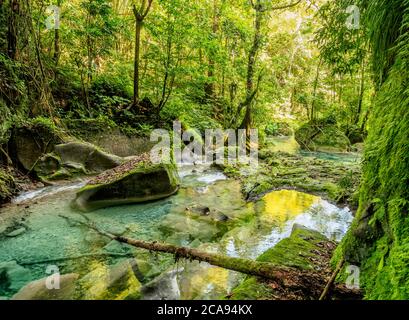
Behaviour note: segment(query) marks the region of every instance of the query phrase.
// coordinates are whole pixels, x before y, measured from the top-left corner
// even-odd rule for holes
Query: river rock
[[[35,164],[34,169],[38,176],[46,180],[60,180],[69,178],[73,176],[95,174],[117,167],[126,161],[126,159],[113,155],[107,153],[101,150],[97,147],[89,143],[77,142],[68,142],[70,143],[59,144],[55,146],[53,152],[45,154],[38,158]]]
[[[16,237],[26,232],[26,228],[22,227],[20,228],[15,230],[11,232],[6,235],[8,237]]]
[[[101,150],[92,144],[79,142],[70,142],[72,143],[62,144],[55,146],[55,152],[60,158],[63,164],[67,164],[71,166],[74,164],[79,164],[84,166],[88,171],[93,172],[99,172],[113,168],[121,164],[122,162],[122,158],[114,155],[111,155]]]
[[[183,267],[178,269],[169,271],[161,275],[142,287],[141,292],[143,300],[176,300],[180,299],[180,291],[179,286],[177,280],[177,275],[183,271]]]
[[[75,293],[76,285],[75,283],[78,278],[78,274],[73,273],[73,274],[60,275],[60,289],[48,289],[46,285],[46,278],[31,282],[21,289],[18,293],[13,296],[12,300],[71,300],[75,299]]]
[[[96,178],[78,192],[74,205],[78,209],[85,212],[107,207],[120,205],[158,200],[172,195],[178,191],[180,183],[176,167],[172,165],[162,164],[154,165],[144,161],[146,159],[146,155],[134,159],[112,170],[105,172]]]
[[[55,145],[63,142],[63,139],[60,133],[50,125],[38,122],[38,123],[31,124],[14,130],[12,140],[12,146],[17,158],[25,170],[32,170],[40,157],[45,153],[53,152],[52,151]]]

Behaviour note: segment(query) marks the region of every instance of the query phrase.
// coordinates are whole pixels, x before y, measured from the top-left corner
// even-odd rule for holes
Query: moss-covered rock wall
[[[365,291],[367,299],[409,299],[409,102],[409,65],[409,2],[398,0],[373,2],[367,9],[365,22],[372,35],[371,42],[374,55],[374,61],[378,61],[376,68],[383,67],[382,76],[378,79],[379,87],[370,122],[369,136],[366,145],[363,175],[360,197],[360,207],[352,228],[340,247],[337,256],[345,256],[347,262],[361,266],[361,284]],[[384,61],[378,60],[383,57]]]

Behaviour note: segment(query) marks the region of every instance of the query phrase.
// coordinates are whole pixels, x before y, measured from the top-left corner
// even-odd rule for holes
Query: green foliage
[[[222,127],[217,121],[212,118],[212,107],[209,105],[200,105],[194,102],[190,101],[186,98],[175,96],[166,106],[161,113],[161,117],[166,121],[170,123],[176,120],[180,121],[189,127],[194,128],[202,132],[203,132],[207,129],[214,129]]]
[[[354,73],[361,64],[367,53],[367,39],[365,36],[365,27],[361,25],[357,28],[349,28],[346,23],[349,15],[352,14],[347,12],[347,8],[352,5],[356,5],[356,1],[352,0],[339,0],[335,1],[329,1],[319,8],[318,16],[323,26],[317,31],[315,40],[318,44],[320,49],[320,53],[326,62],[332,66],[334,74],[340,74],[344,75]],[[361,11],[358,13],[362,14],[365,13]],[[362,5],[359,9],[363,9]]]
[[[268,135],[273,136],[292,136],[294,133],[293,129],[292,129],[290,124],[286,122],[272,122],[267,125],[265,129],[265,133]]]
[[[0,145],[6,142],[9,138],[10,133],[9,131],[14,122],[18,120],[25,112],[25,107],[28,98],[26,85],[22,79],[22,69],[20,64],[12,61],[0,53],[0,132]]]
[[[363,178],[360,195],[360,208],[351,230],[339,249],[349,261],[359,264],[362,270],[361,282],[364,287],[367,299],[409,299],[409,258],[408,254],[409,238],[409,221],[408,217],[409,207],[409,145],[407,141],[409,129],[409,92],[407,84],[409,77],[407,63],[409,59],[409,1],[384,1],[362,2],[368,8],[365,23],[370,35],[376,79],[380,88],[375,101],[373,114],[370,119],[370,129],[365,152]]]
[[[130,104],[132,97],[132,89],[130,81],[126,78],[119,75],[108,74],[104,74],[96,77],[96,78],[92,83],[90,90],[92,108],[94,113],[99,114],[113,115],[115,109],[121,109]]]

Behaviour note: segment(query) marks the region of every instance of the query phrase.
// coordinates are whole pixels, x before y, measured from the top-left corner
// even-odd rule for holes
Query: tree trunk
[[[365,59],[362,60],[361,71],[361,75],[360,84],[359,95],[357,113],[355,119],[355,124],[358,125],[360,121],[361,117],[363,101],[364,97],[365,85]]]
[[[60,50],[59,41],[60,37],[59,34],[59,30],[57,29],[55,29],[54,34],[54,60],[55,66],[59,66],[58,65],[60,54]]]
[[[213,111],[215,116],[217,117],[220,111],[215,105],[215,83],[214,79],[216,66],[215,59],[215,51],[211,48],[210,50],[208,64],[208,82],[205,87],[206,99],[214,104],[214,109]],[[217,37],[219,29],[219,23],[218,0],[213,0],[213,11],[212,32],[212,36],[214,41]]]
[[[140,64],[140,52],[141,32],[144,20],[148,14],[152,6],[153,0],[148,0],[148,3],[144,0],[140,8],[138,10],[135,4],[133,6],[133,11],[135,18],[135,41],[134,64],[134,89],[133,106],[138,106],[140,99],[140,76],[139,72]]]
[[[247,70],[246,89],[246,111],[245,116],[242,123],[240,127],[248,132],[250,131],[252,123],[252,107],[253,99],[250,97],[254,96],[254,79],[256,59],[261,43],[261,28],[262,20],[264,13],[261,9],[261,2],[262,1],[258,0],[256,8],[255,27],[255,31],[252,48],[250,50],[249,54]]]
[[[134,64],[134,92],[133,103],[135,106],[139,104],[140,97],[139,94],[139,89],[140,83],[139,74],[140,52],[141,28],[142,30],[142,21],[138,19],[136,19],[135,28],[135,43]]]
[[[10,59],[15,60],[17,56],[17,17],[19,13],[19,8],[20,8],[18,0],[10,0],[10,10],[8,26],[7,41],[8,39],[8,55]]]
[[[317,92],[319,80],[320,71],[322,63],[322,58],[320,58],[317,68],[316,75],[314,83],[313,100],[312,98],[311,109],[311,115],[310,113],[311,119],[310,119],[312,122],[316,120],[316,104]]]

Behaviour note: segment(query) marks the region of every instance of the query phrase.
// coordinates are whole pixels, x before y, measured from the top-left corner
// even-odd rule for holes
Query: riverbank
[[[331,153],[302,151],[293,137],[269,138],[259,153],[259,163],[256,170],[244,167],[225,166],[222,168],[228,176],[240,180],[242,184],[242,190],[246,199],[251,200],[258,199],[267,193],[276,190],[288,189],[318,195],[337,205],[346,205],[355,210],[358,205],[358,190],[361,174],[361,155],[357,153]]]
[[[141,272],[132,275],[133,283],[139,282],[137,294],[129,297],[144,299],[157,298],[162,299],[215,299],[228,296],[233,288],[243,280],[243,275],[220,268],[194,262],[180,261],[175,265],[174,257],[162,254],[154,254],[112,242],[86,229],[70,224],[59,216],[63,215],[78,219],[78,213],[72,211],[70,204],[80,184],[75,187],[35,195],[31,199],[28,195],[20,197],[22,202],[11,204],[2,209],[2,225],[8,226],[0,238],[0,247],[2,266],[9,283],[8,287],[3,287],[1,295],[11,298],[21,286],[44,277],[46,268],[49,264],[58,265],[61,274],[77,276],[67,278],[79,280],[98,277],[99,294],[91,294],[95,288],[82,289],[76,298],[84,299],[105,298],[126,298],[123,290],[106,296],[109,275],[120,267],[133,265],[135,260]],[[170,198],[156,202],[103,209],[86,215],[101,228],[126,236],[148,241],[156,241],[195,248],[208,252],[218,252],[228,256],[254,259],[290,235],[294,224],[299,223],[318,230],[334,240],[342,239],[353,217],[347,209],[341,210],[317,197],[291,191],[274,192],[255,202],[247,202],[242,198],[240,182],[228,178],[219,171],[211,168],[193,166],[181,168],[182,186],[178,194]],[[17,278],[13,276],[15,270],[21,270]]]

